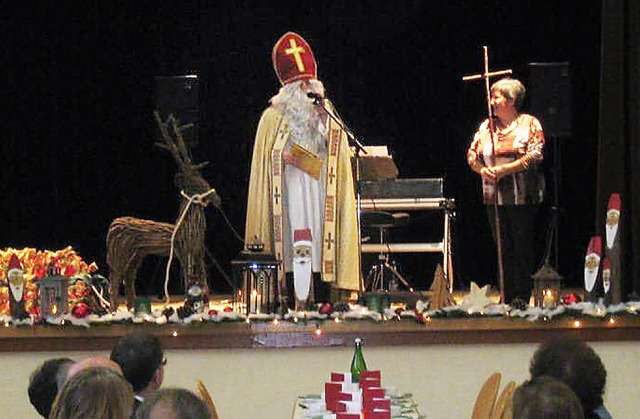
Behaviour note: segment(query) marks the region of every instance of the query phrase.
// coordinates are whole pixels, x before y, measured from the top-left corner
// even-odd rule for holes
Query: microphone
[[[319,105],[324,99],[320,94],[312,92],[308,92],[307,95],[308,98],[313,99],[314,104]]]

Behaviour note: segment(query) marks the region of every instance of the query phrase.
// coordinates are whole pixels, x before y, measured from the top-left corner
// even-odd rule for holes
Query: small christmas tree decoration
[[[137,296],[134,300],[134,313],[137,315],[151,314],[151,302],[149,298],[142,296]]]

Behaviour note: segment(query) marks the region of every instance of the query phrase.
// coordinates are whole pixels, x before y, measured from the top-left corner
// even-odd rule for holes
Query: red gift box
[[[360,379],[367,378],[376,378],[380,380],[381,380],[381,374],[380,370],[365,370],[367,371],[363,371],[360,376]]]
[[[351,382],[351,377],[349,373],[340,373],[332,372],[331,375],[331,381],[334,382],[345,382],[347,381]]]
[[[336,398],[337,400],[342,401],[353,401],[353,394],[351,393],[342,392],[338,392]]]
[[[368,410],[378,409],[391,410],[391,400],[387,398],[373,398],[371,399],[363,399],[362,403],[363,409]]]
[[[376,409],[374,410],[364,410],[362,413],[362,419],[391,419],[391,414],[390,410]]]
[[[361,391],[363,391],[363,399],[368,400],[370,400],[374,398],[384,398],[385,396],[385,390],[384,388],[376,387],[368,387],[370,388],[365,388]]]
[[[335,383],[331,382],[329,383],[325,383],[325,398],[327,409],[332,411],[335,410],[336,405],[338,401],[338,393],[340,393],[342,388],[342,383]]]
[[[381,379],[379,378],[372,377],[364,378],[364,380],[361,376],[359,383],[360,388],[365,389],[365,388],[376,387],[381,387]]]

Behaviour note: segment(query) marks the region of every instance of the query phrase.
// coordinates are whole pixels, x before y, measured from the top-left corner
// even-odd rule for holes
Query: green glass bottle
[[[367,370],[366,362],[365,362],[362,351],[362,340],[359,338],[355,338],[355,348],[353,358],[351,364],[351,368],[352,382],[358,383],[362,372]]]

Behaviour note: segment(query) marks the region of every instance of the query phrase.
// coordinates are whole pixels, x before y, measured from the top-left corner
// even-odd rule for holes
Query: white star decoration
[[[463,299],[461,303],[461,307],[467,311],[476,312],[482,311],[483,308],[492,303],[492,299],[488,296],[489,286],[490,285],[486,285],[481,288],[474,282],[471,282],[470,291]]]

